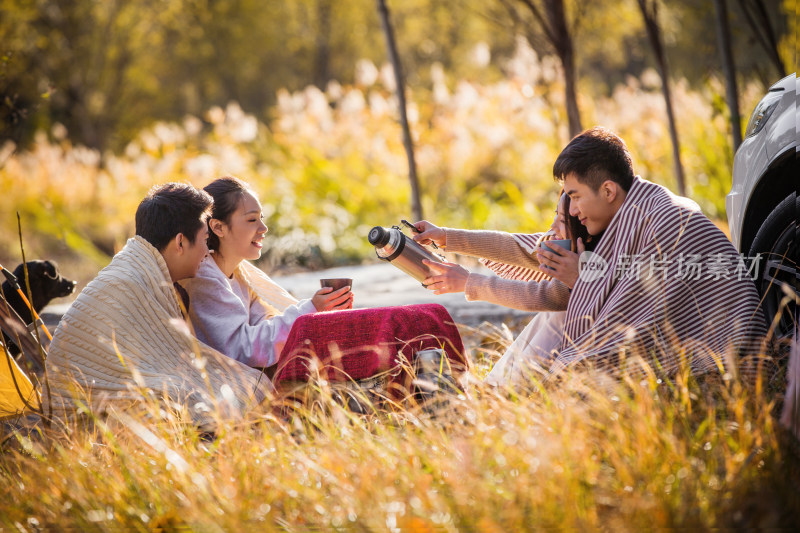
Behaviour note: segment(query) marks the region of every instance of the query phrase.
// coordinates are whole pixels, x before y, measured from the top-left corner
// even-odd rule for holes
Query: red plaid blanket
[[[276,386],[283,381],[306,381],[316,365],[320,376],[330,381],[341,381],[365,379],[399,366],[401,352],[410,363],[416,351],[428,348],[444,348],[454,372],[463,372],[467,367],[462,340],[452,318],[444,307],[438,304],[404,306],[338,311],[303,315],[295,321],[280,356],[274,379]]]

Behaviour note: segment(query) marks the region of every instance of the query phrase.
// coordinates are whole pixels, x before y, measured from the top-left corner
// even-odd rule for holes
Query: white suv
[[[757,265],[756,285],[763,298],[762,306],[768,321],[772,321],[786,295],[784,287],[794,289],[794,300],[782,314],[776,332],[779,337],[787,338],[794,332],[797,320],[798,288],[797,268],[798,258],[797,217],[800,206],[797,190],[800,171],[798,164],[798,126],[800,122],[796,73],[792,74],[773,85],[755,108],[747,126],[745,138],[734,157],[732,189],[725,200],[731,237],[734,244],[751,262],[759,253],[762,257]]]

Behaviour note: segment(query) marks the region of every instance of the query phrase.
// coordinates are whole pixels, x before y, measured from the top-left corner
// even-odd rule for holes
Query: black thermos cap
[[[371,229],[368,235],[368,239],[371,244],[376,247],[383,247],[388,243],[390,239],[390,235],[388,231],[384,228],[380,226],[376,226]]]

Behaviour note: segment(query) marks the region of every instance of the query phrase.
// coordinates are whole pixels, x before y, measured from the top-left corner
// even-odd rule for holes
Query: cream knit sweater
[[[52,401],[43,398],[45,413],[52,406],[54,414],[68,413],[76,407],[76,402],[88,402],[97,410],[111,404],[128,405],[147,395],[166,396],[187,406],[195,422],[206,424],[211,417],[208,413],[218,405],[222,414],[236,416],[262,400],[271,389],[271,382],[257,371],[233,360],[194,339],[182,317],[176,293],[162,255],[144,239],[138,236],[129,240],[126,245],[81,293],[62,319],[55,333],[46,362]]]
[[[539,281],[524,281],[505,279],[492,275],[488,276],[470,272],[465,289],[466,299],[470,301],[478,300],[485,301],[516,309],[528,311],[561,311],[566,310],[570,292],[569,288],[558,280],[546,279]],[[509,233],[493,231],[467,230],[445,228],[447,251],[540,271],[539,264],[535,254],[530,253]]]

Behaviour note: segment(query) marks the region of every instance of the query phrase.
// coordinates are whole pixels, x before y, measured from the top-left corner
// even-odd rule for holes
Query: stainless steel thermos
[[[440,257],[430,252],[405,234],[398,227],[386,228],[377,225],[369,231],[368,238],[369,242],[375,247],[376,253],[380,259],[387,261],[409,275],[421,282],[428,277],[434,274],[427,265],[422,263],[423,259],[438,262],[443,262]]]

